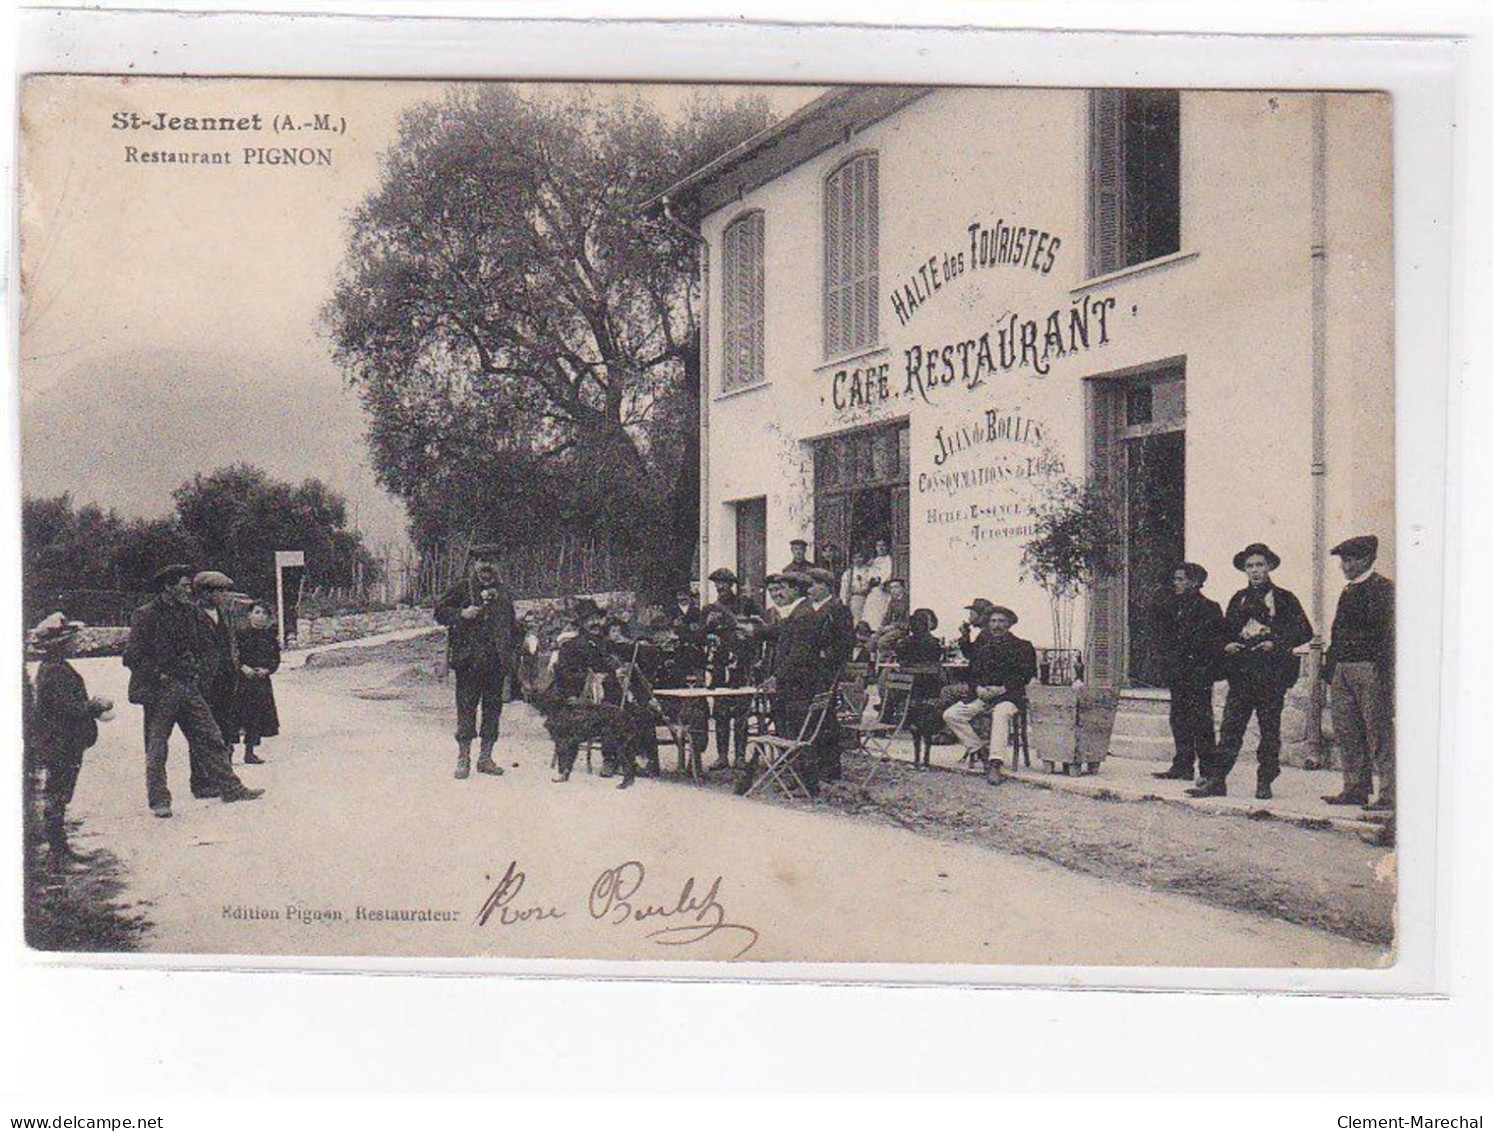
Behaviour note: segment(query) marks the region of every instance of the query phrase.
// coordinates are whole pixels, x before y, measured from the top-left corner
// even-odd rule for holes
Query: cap
[[[737,578],[733,571],[728,568],[722,567],[711,572],[708,576],[708,580],[715,583],[727,583],[736,584]]]
[[[1379,544],[1377,536],[1371,535],[1362,535],[1349,538],[1332,548],[1331,555],[1348,558],[1376,558]]]
[[[806,574],[794,571],[792,572],[775,573],[768,576],[765,583],[769,585],[776,584],[786,584],[801,589],[807,587],[808,579]]]
[[[193,578],[193,584],[194,588],[205,590],[228,590],[234,587],[234,581],[224,573],[214,570],[205,570],[196,574]]]
[[[1249,545],[1233,557],[1233,564],[1236,569],[1242,571],[1248,558],[1255,555],[1260,555],[1264,557],[1270,570],[1278,568],[1281,563],[1280,557],[1276,554],[1265,544],[1260,541]]]
[[[1207,582],[1208,572],[1201,564],[1191,562],[1182,562],[1177,568],[1200,586]]]
[[[49,615],[37,624],[27,635],[27,643],[43,646],[56,643],[73,637],[86,626],[83,622],[70,620],[60,611]]]
[[[835,580],[835,576],[831,571],[818,567],[805,570],[802,575],[810,581],[817,582],[827,586],[833,587]]]
[[[802,546],[806,548],[808,544],[806,540],[801,538],[794,538],[789,541],[790,548],[794,546]]]

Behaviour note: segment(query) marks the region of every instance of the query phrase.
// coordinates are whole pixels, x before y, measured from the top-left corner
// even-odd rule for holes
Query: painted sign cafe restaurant
[[[1393,571],[1393,475],[1389,100],[1376,95],[1279,92],[849,87],[834,89],[673,187],[658,204],[702,235],[703,345],[701,574],[728,565],[754,590],[788,559],[789,539],[807,539],[812,557],[846,560],[884,540],[916,606],[932,607],[949,635],[975,595],[1011,606],[1038,647],[1051,645],[1048,595],[1021,572],[1035,513],[1066,483],[1103,482],[1123,535],[1120,568],[1083,597],[1076,617],[1090,681],[1139,688],[1156,682],[1157,650],[1149,613],[1180,560],[1197,560],[1211,572],[1208,592],[1222,603],[1243,580],[1230,563],[1239,547],[1264,540],[1282,556],[1277,582],[1299,594],[1321,632],[1341,584],[1325,547],[1350,533],[1379,532]]]

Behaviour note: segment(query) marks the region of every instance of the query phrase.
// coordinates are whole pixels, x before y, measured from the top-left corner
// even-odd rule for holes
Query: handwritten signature
[[[676,898],[656,903],[642,892],[647,874],[642,862],[631,860],[602,870],[591,885],[586,908],[591,920],[611,928],[664,921],[643,936],[659,946],[692,946],[718,935],[739,944],[732,958],[743,957],[756,943],[761,935],[754,927],[730,921],[720,897],[723,879],[718,875],[700,895],[695,877],[686,878]],[[516,903],[528,879],[516,861],[510,861],[503,876],[485,900],[477,916],[478,926],[485,926],[495,918],[499,926],[514,926],[568,917],[566,909],[542,902],[520,906]]]

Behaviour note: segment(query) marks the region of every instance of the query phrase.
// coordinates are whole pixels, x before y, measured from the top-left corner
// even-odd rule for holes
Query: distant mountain
[[[194,474],[237,462],[250,462],[283,479],[297,481],[314,475],[347,498],[350,511],[372,546],[404,539],[403,506],[377,486],[367,460],[363,416],[355,394],[343,386],[335,370],[325,360],[297,372],[279,358],[270,368],[218,351],[135,351],[91,360],[63,372],[48,388],[29,381],[23,366],[21,417],[22,485],[26,494],[47,495],[70,491],[77,503],[95,502],[129,517],[162,515],[172,509],[171,491]]]

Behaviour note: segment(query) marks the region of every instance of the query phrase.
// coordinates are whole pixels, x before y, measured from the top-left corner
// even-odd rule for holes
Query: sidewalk
[[[1227,797],[1196,798],[1185,795],[1189,782],[1154,779],[1153,773],[1167,768],[1168,762],[1112,756],[1103,761],[1097,774],[1075,777],[1044,771],[1040,765],[1013,771],[1007,766],[1007,776],[1021,783],[1093,797],[1118,797],[1127,801],[1156,800],[1211,812],[1257,819],[1278,819],[1312,827],[1329,828],[1353,833],[1380,828],[1381,822],[1369,821],[1359,807],[1327,805],[1321,797],[1340,792],[1343,778],[1338,770],[1306,770],[1285,765],[1272,787],[1273,800],[1259,801],[1254,799],[1255,777],[1253,762],[1241,761],[1231,775]]]

